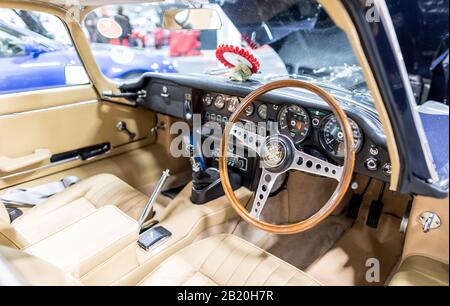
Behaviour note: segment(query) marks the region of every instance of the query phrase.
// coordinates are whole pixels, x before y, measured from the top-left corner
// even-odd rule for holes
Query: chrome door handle
[[[119,121],[116,126],[116,127],[119,132],[123,132],[127,134],[129,136],[129,140],[132,141],[136,137],[136,133],[130,131],[127,127],[126,123],[123,121]]]

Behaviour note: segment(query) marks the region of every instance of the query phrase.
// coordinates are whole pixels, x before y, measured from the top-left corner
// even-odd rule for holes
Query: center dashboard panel
[[[335,115],[331,111],[315,108],[306,108],[296,105],[280,105],[257,101],[245,109],[240,119],[246,128],[261,135],[270,130],[274,124],[278,131],[292,139],[297,149],[302,150],[316,157],[342,165],[344,156],[344,140],[342,131]],[[387,181],[391,172],[391,168],[386,151],[373,143],[354,120],[349,119],[353,132],[357,163],[354,169],[358,172]],[[205,92],[202,97],[202,117],[204,123],[214,122],[223,126],[244,98],[217,93]]]
[[[257,133],[264,133],[260,127],[266,128],[266,132],[275,126],[278,131],[291,138],[298,149],[314,156],[342,166],[344,154],[343,134],[335,116],[323,102],[312,99],[304,92],[278,90],[263,96],[247,108],[239,119],[246,127]],[[144,75],[138,82],[121,85],[121,92],[140,92],[141,96],[135,101],[137,105],[157,112],[170,115],[192,123],[193,116],[197,114],[201,116],[203,125],[218,124],[223,127],[237,108],[245,96],[260,85],[255,83],[241,84],[232,83],[222,78],[205,79],[199,76],[185,76],[177,74],[163,74],[151,73]],[[357,101],[349,103],[343,99],[336,93],[335,98],[341,102],[349,118],[354,137],[356,156],[355,172],[386,181],[390,180],[391,168],[381,125],[377,119],[375,110]],[[250,158],[244,154],[236,154],[238,150],[231,146],[229,150],[228,166],[251,180],[258,169],[256,158]],[[217,168],[218,152],[219,148],[212,148],[216,154],[205,162]]]

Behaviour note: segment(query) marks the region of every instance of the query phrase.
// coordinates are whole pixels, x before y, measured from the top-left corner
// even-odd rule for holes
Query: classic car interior
[[[1,284],[62,285],[347,285],[448,285],[448,195],[441,198],[397,190],[397,185],[404,172],[399,145],[379,87],[351,17],[340,1],[319,0],[322,13],[344,33],[364,81],[355,90],[310,78],[263,77],[257,74],[245,82],[237,82],[221,74],[148,72],[133,81],[117,82],[107,79],[98,68],[80,23],[72,20],[69,13],[74,11],[63,2],[6,0],[0,3],[1,7],[45,12],[59,17],[65,24],[90,81],[84,84],[0,95],[0,229],[0,258]],[[84,15],[99,7],[98,1],[83,0]],[[35,206],[27,197],[41,197]],[[192,132],[180,136],[184,127]]]

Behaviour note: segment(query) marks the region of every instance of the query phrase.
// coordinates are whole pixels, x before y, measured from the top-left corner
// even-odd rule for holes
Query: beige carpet
[[[381,188],[381,182],[374,182],[365,197],[357,219],[352,228],[346,232],[328,252],[309,267],[306,271],[325,285],[353,286],[358,285],[383,285],[396,265],[401,255],[404,237],[399,231],[402,214],[410,197],[400,196],[386,190],[382,199],[385,204],[377,229],[366,226],[366,221],[370,203],[376,198]],[[379,272],[375,278],[372,270],[374,262],[379,264]]]
[[[213,234],[224,233],[233,233],[264,249],[301,269],[308,267],[313,261],[326,252],[351,225],[352,221],[342,215],[341,211],[345,204],[344,202],[335,214],[329,217],[318,226],[306,232],[293,235],[273,235],[260,230],[250,225],[241,219],[235,219],[223,225],[214,227],[201,234],[197,239],[201,239]],[[335,189],[335,181],[298,172],[292,172],[289,177],[287,189],[270,198],[263,211],[263,217],[266,221],[277,223],[297,222],[310,216],[323,206]]]
[[[368,188],[357,218],[355,222],[345,216],[346,208],[351,192],[335,213],[326,219],[319,225],[305,232],[292,235],[273,235],[260,230],[238,218],[234,219],[223,225],[211,228],[198,237],[198,240],[217,233],[232,233],[245,239],[304,271],[308,272],[325,285],[382,285],[398,261],[403,245],[403,236],[399,232],[400,221],[409,198],[385,190],[383,198],[385,205],[379,223],[378,229],[373,229],[365,225],[370,203],[377,198],[382,188],[383,183],[373,180]],[[297,172],[290,174],[287,189],[270,198],[263,211],[263,218],[267,221],[274,223],[296,222],[310,216],[323,206],[335,188],[334,181]],[[365,276],[367,271],[366,260],[374,257],[380,261],[380,283],[367,283]],[[367,177],[358,176],[359,187],[358,192],[363,191],[369,182]],[[252,205],[248,202],[247,207]]]

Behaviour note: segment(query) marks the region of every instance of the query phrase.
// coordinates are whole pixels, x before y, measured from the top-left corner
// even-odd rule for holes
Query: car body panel
[[[3,73],[0,77],[0,93],[13,93],[23,91],[28,91],[45,88],[52,88],[66,85],[65,72],[65,67],[71,65],[78,66],[82,64],[74,47],[70,47],[59,44],[31,31],[0,22],[0,29],[23,40],[29,41],[26,50],[40,50],[39,54],[29,54],[0,58]],[[133,74],[140,74],[144,72],[177,72],[172,63],[161,56],[155,56],[148,52],[123,46],[112,46],[104,44],[93,44],[91,48],[101,70],[105,76],[111,79],[120,79],[127,78]]]

